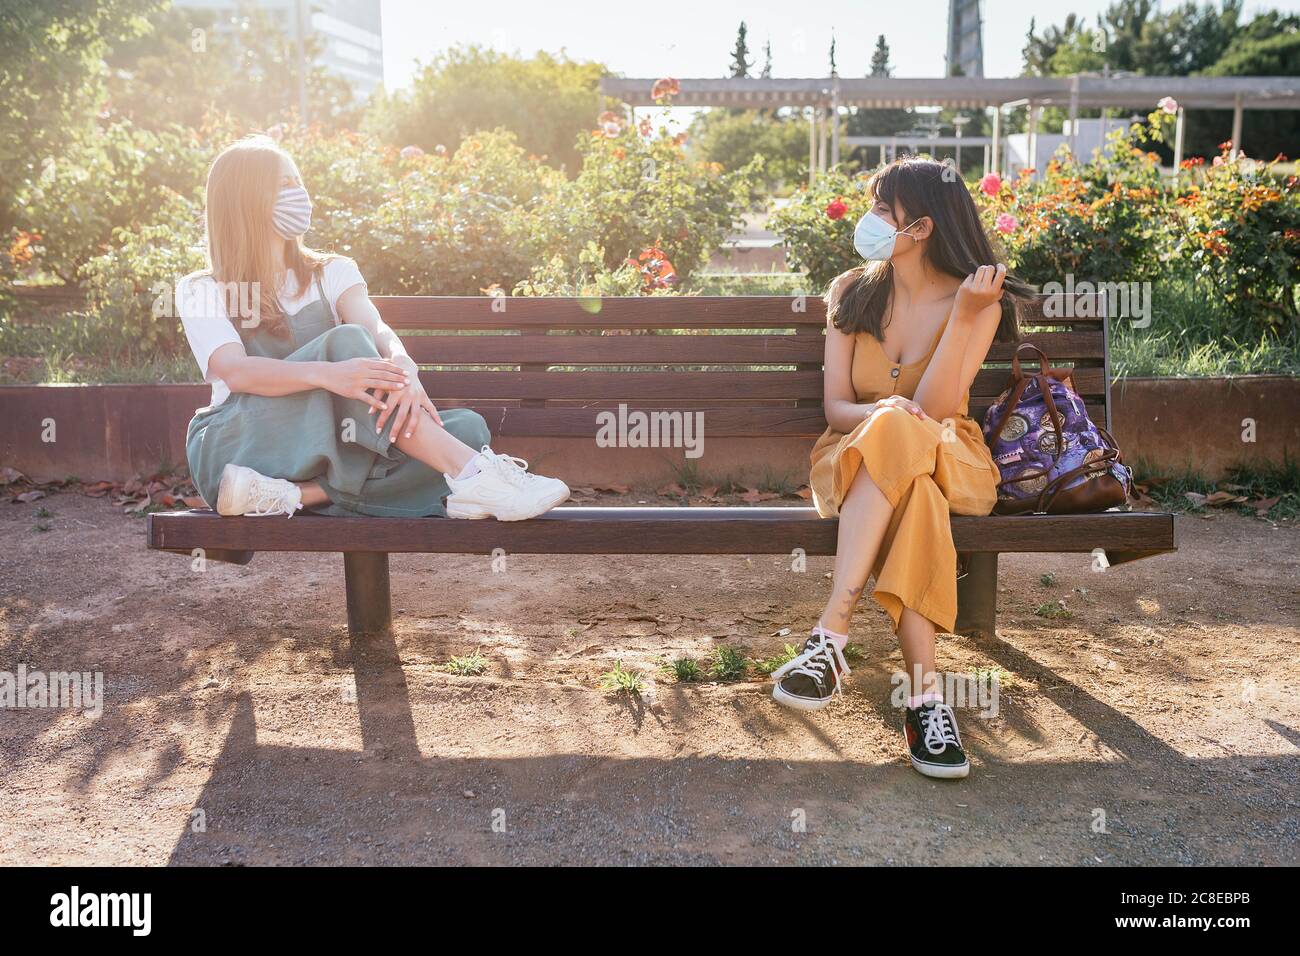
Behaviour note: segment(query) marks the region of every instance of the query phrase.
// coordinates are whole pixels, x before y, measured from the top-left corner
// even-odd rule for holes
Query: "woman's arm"
[[[964,281],[957,294],[949,320],[939,344],[912,398],[929,417],[941,421],[956,416],[965,397],[986,357],[997,331],[1001,316],[1000,302],[1006,266],[983,266]]]
[[[390,415],[393,419],[392,434],[396,436],[403,433],[409,438],[414,434],[423,419],[422,411],[427,413],[438,425],[443,424],[440,415],[420,382],[418,365],[409,356],[395,332],[383,322],[364,284],[358,283],[345,290],[338,298],[336,308],[340,317],[344,322],[365,328],[370,332],[381,355],[385,356],[407,376],[407,387],[400,393],[387,396],[391,407],[380,414],[376,421],[376,430],[381,432]]]
[[[869,416],[874,409],[872,405],[858,402],[852,383],[851,372],[855,343],[854,338],[837,328],[828,320],[825,343],[823,404],[826,421],[833,431],[844,433],[850,432]]]
[[[369,331],[381,355],[396,362],[400,359],[410,360],[402,343],[394,331],[384,323],[377,309],[369,297],[365,284],[356,284],[344,291],[337,300],[336,309],[343,322],[363,327]]]
[[[408,382],[407,374],[399,367],[385,359],[356,358],[340,362],[303,362],[272,359],[247,355],[242,343],[228,343],[215,350],[208,360],[209,374],[223,380],[232,392],[272,397],[278,397],[318,388],[326,389],[337,394],[366,401],[372,408],[385,409],[388,405],[369,390],[401,391]]]

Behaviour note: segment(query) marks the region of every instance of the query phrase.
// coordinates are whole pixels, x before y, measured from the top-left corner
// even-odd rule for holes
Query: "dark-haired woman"
[[[957,562],[948,515],[984,515],[994,506],[999,474],[976,423],[968,415],[969,389],[993,341],[1017,338],[1016,300],[1032,291],[998,263],[966,186],[947,166],[929,160],[905,159],[880,170],[866,185],[874,205],[856,226],[854,243],[866,263],[836,278],[827,294],[824,403],[828,429],[812,451],[811,485],[815,504],[822,517],[840,516],[832,593],[800,655],[775,673],[774,699],[805,711],[825,707],[849,670],[843,656],[852,613],[870,575],[875,577],[874,596],[892,619],[909,678],[903,736],[914,768],[930,777],[964,778],[970,770],[951,707],[943,702],[934,667],[936,632],[950,632],[955,625]]]

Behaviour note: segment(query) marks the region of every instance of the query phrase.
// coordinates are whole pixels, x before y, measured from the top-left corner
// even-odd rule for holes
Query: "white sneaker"
[[[267,477],[250,468],[228,463],[223,470],[218,492],[217,511],[222,516],[259,516],[286,515],[291,517],[295,511],[302,508],[301,491],[293,482]]]
[[[527,462],[510,456],[497,454],[485,444],[475,459],[480,471],[462,481],[446,475],[451,494],[447,497],[446,508],[448,517],[474,519],[493,517],[501,521],[514,521],[532,518],[544,513],[567,499],[570,493],[566,484],[557,479],[530,474],[527,470]]]

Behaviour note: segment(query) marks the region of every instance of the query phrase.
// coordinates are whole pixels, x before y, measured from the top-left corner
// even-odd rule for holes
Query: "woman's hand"
[[[428,413],[439,426],[443,424],[440,416],[419,379],[418,367],[408,356],[399,355],[391,361],[408,376],[408,384],[399,392],[390,392],[387,399],[388,407],[381,411],[376,423],[377,433],[382,432],[386,422],[391,417],[393,421],[391,435],[395,438],[400,435],[408,439],[416,432],[423,417],[422,412]]]
[[[883,408],[895,407],[902,409],[923,420],[927,418],[925,411],[914,401],[899,395],[892,395],[874,403],[873,414]]]
[[[1003,285],[1006,274],[1006,265],[999,263],[995,266],[987,265],[981,266],[963,281],[956,295],[955,309],[958,315],[972,317],[981,313],[984,309],[1000,300],[1003,293]]]
[[[360,357],[341,361],[323,363],[320,386],[343,397],[358,399],[370,405],[372,414],[375,409],[385,410],[388,406],[372,392],[384,392],[390,396],[397,395],[407,387],[408,375],[396,364],[386,359]]]

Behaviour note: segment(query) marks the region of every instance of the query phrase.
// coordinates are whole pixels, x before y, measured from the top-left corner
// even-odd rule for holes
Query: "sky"
[[[476,43],[510,53],[565,52],[574,59],[596,60],[624,76],[713,77],[727,75],[737,26],[743,18],[749,29],[751,55],[761,69],[763,44],[770,39],[775,77],[825,76],[829,67],[827,54],[833,30],[840,76],[865,75],[878,34],[887,36],[895,77],[943,76],[948,0],[745,0],[740,4],[709,0],[564,0],[548,3],[537,0],[487,0],[453,3],[437,0],[382,0],[385,84],[390,91],[406,85],[415,71],[414,61],[425,61],[451,45]],[[1045,23],[1060,24],[1070,11],[1093,21],[1113,0],[985,0],[983,6],[986,77],[1018,76],[1022,63],[1021,51],[1032,16],[1040,32]],[[1268,8],[1300,13],[1300,0],[1246,1],[1246,16]]]

